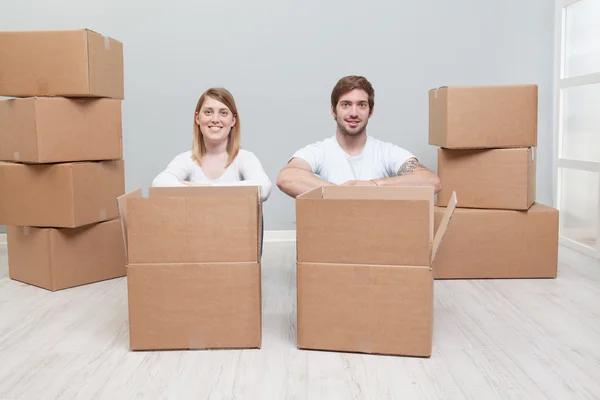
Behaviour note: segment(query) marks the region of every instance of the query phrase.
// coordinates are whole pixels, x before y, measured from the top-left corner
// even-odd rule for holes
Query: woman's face
[[[204,101],[199,111],[195,114],[195,119],[205,140],[214,143],[218,143],[227,140],[229,134],[236,121],[236,119],[231,110],[224,104],[212,98],[207,96]]]

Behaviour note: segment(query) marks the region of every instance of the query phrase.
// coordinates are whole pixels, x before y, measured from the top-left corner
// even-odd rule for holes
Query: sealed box
[[[355,187],[332,186],[314,189],[296,198],[297,234],[297,334],[298,348],[429,357],[432,349],[433,323],[433,276],[431,264],[456,205],[456,198],[452,196],[443,222],[434,237],[434,190],[430,187]]]
[[[122,158],[122,124],[121,99],[74,99],[55,97],[34,97],[32,98],[0,100],[0,160],[27,163],[53,163],[78,161],[117,160]]]
[[[124,99],[123,47],[121,42],[86,29],[73,30],[39,31],[8,31],[0,32],[0,90],[0,96],[21,97],[44,96],[77,97],[104,97]]]
[[[556,278],[558,265],[559,213],[556,209],[536,203],[527,211],[474,209],[456,208],[451,225],[447,230],[443,242],[440,246],[433,267],[434,279],[475,279],[498,278]],[[436,229],[442,222],[446,209],[442,207],[436,207],[435,212]]]
[[[197,187],[151,188],[145,198],[139,189],[118,198],[127,258],[130,346],[132,350],[238,348],[259,348],[261,344],[261,266],[260,261],[262,206],[260,187]]]
[[[535,148],[492,149],[476,150],[456,150],[440,148],[438,152],[438,175],[441,181],[442,189],[438,194],[437,206],[445,206],[448,202],[453,191],[460,200],[460,207],[471,208],[485,208],[527,210],[534,202],[536,198],[536,173]]]
[[[429,91],[429,144],[446,148],[489,148],[528,147],[537,146],[538,92],[538,85],[496,85],[498,86],[441,87]]]
[[[6,225],[62,228],[72,228],[117,218],[118,210],[116,199],[124,193],[124,160],[112,161],[41,164],[0,163],[0,224]]]
[[[7,226],[8,266],[11,279],[54,291],[125,276],[125,258],[120,223],[117,219],[76,228],[43,228]]]

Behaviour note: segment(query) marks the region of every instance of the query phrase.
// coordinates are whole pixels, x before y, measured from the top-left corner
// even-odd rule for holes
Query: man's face
[[[358,136],[364,132],[371,114],[368,102],[368,96],[367,92],[361,89],[356,89],[343,94],[339,99],[334,110],[332,106],[332,113],[342,134],[350,136]]]

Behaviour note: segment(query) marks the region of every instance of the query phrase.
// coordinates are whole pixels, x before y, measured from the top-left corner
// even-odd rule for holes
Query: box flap
[[[329,186],[323,188],[323,199],[337,199],[360,200],[429,200],[433,205],[434,193],[434,188],[431,186],[417,186],[395,187],[345,186]]]
[[[429,90],[430,98],[432,100],[434,100],[438,98],[439,96],[439,92],[442,91],[447,91],[449,87],[447,86],[441,86],[439,87],[433,88]],[[430,97],[433,96],[433,98]]]
[[[457,203],[456,193],[453,191],[449,201],[445,212],[439,227],[436,233],[434,238],[432,251],[431,258],[431,264],[433,263],[436,254],[445,233],[448,227],[450,220],[454,213]]]
[[[323,197],[323,191],[324,187],[317,187],[301,194],[296,197],[298,199],[303,199],[307,198],[314,199],[318,199]]]
[[[121,229],[123,237],[123,241],[125,250],[125,255],[126,263],[129,264],[128,255],[128,251],[127,228],[127,199],[132,198],[142,198],[143,196],[141,187],[138,189],[118,197],[117,196],[118,208],[121,225]]]

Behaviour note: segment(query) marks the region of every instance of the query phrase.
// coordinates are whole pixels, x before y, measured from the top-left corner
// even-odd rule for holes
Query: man
[[[337,123],[336,135],[309,145],[297,151],[289,162],[279,173],[277,183],[278,188],[293,198],[316,187],[334,185],[375,186],[433,186],[436,193],[441,190],[441,184],[437,175],[422,165],[412,153],[393,144],[379,140],[367,135],[366,129],[369,118],[373,115],[374,101],[374,89],[368,80],[360,76],[348,76],[339,80],[331,94],[331,112]]]

